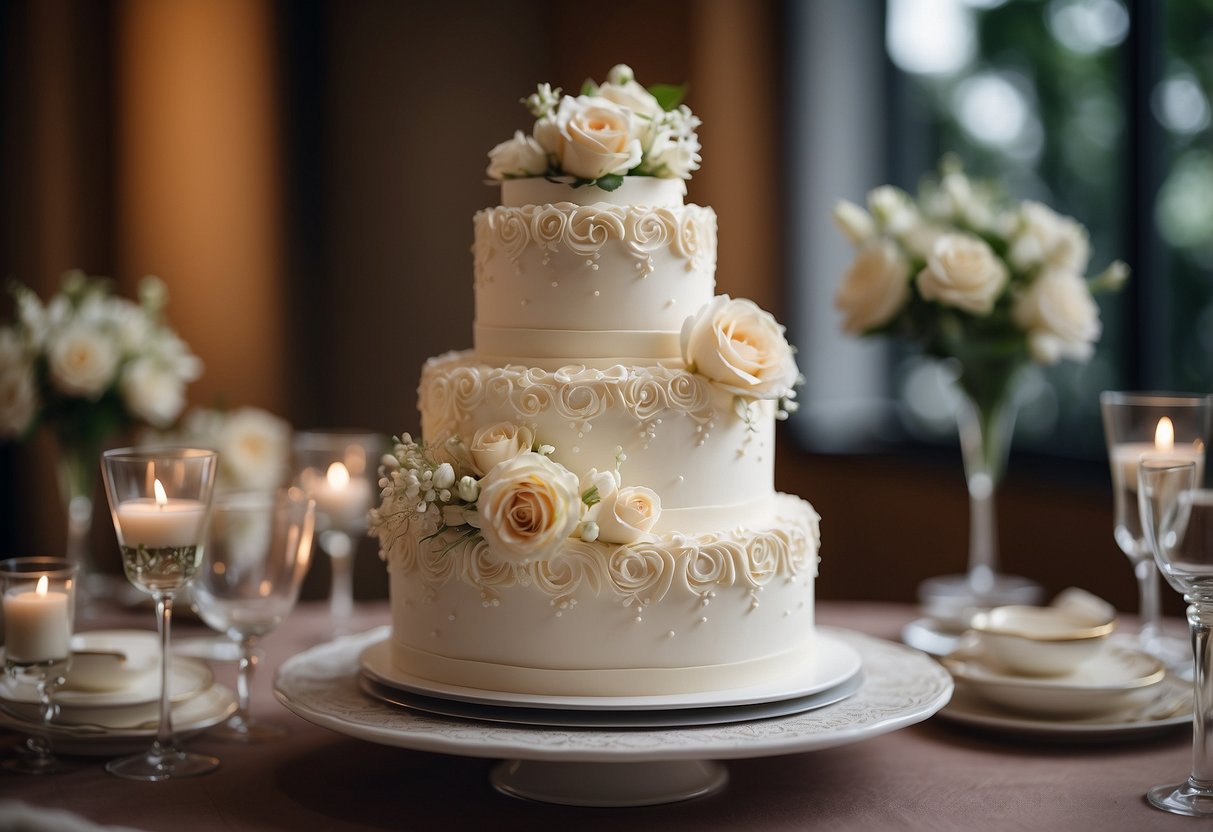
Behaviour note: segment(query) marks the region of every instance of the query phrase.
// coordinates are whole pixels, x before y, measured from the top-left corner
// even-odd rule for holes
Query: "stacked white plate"
[[[109,755],[141,750],[155,738],[159,715],[160,693],[159,637],[155,632],[132,630],[102,630],[75,634],[72,641],[73,660],[66,684],[54,694],[60,711],[48,732],[57,753]],[[237,708],[234,694],[227,688],[215,683],[210,669],[203,661],[175,655],[170,667],[169,691],[175,732],[179,736],[189,736],[226,719]],[[5,676],[0,683],[0,726],[20,732],[42,731],[36,687]]]
[[[656,728],[721,724],[797,714],[839,702],[855,693],[862,683],[861,658],[856,650],[838,638],[821,633],[818,640],[818,657],[811,671],[764,685],[698,694],[651,696],[547,696],[518,694],[441,684],[403,672],[393,665],[387,639],[374,643],[361,653],[359,684],[363,691],[382,702],[423,712],[469,719],[525,725],[584,728]]]
[[[1112,642],[1105,643],[1100,653],[1063,675],[1042,677],[1015,674],[985,659],[976,643],[965,640],[958,649],[941,660],[957,684],[953,700],[940,713],[941,717],[984,728],[1039,737],[1103,739],[1138,733],[1151,733],[1191,721],[1191,684],[1166,671],[1160,661],[1140,651]]]

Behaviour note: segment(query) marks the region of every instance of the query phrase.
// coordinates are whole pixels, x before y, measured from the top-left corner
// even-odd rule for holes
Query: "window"
[[[869,189],[887,182],[911,191],[946,152],[958,155],[971,175],[1001,182],[1009,197],[1040,200],[1087,225],[1092,243],[1091,274],[1118,257],[1134,268],[1130,284],[1122,294],[1099,296],[1104,332],[1094,359],[1084,366],[1066,362],[1036,374],[1017,428],[1016,449],[1095,460],[1105,453],[1097,393],[1108,388],[1213,391],[1213,131],[1210,116],[1213,74],[1213,4],[1188,0],[865,0],[850,4],[790,4],[790,78],[795,115],[790,126],[792,251],[793,335],[801,345],[807,392],[793,425],[808,448],[849,452],[915,439],[951,442],[955,431],[938,369],[900,343],[843,336],[831,301],[852,252],[829,218],[832,204],[843,197],[860,203]]]

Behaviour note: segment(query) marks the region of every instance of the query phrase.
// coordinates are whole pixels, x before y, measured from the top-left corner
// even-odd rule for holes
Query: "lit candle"
[[[71,620],[67,593],[48,590],[48,578],[44,574],[38,581],[35,591],[20,591],[5,595],[3,602],[5,621],[6,659],[20,663],[35,663],[67,658],[70,653]]]
[[[1203,446],[1199,443],[1176,446],[1173,423],[1169,417],[1163,416],[1156,425],[1154,442],[1128,442],[1116,444],[1112,452],[1113,471],[1121,477],[1120,484],[1131,491],[1137,491],[1139,463],[1143,457],[1180,462],[1192,461],[1196,463],[1197,471],[1197,481],[1201,479],[1205,455]]]
[[[146,549],[179,548],[197,545],[200,541],[203,522],[206,514],[206,507],[202,502],[190,499],[168,498],[160,481],[156,479],[154,483],[155,499],[140,498],[121,502],[116,511],[123,538],[123,545],[132,548],[143,545]]]
[[[370,507],[371,497],[369,482],[363,478],[352,478],[346,466],[341,462],[333,462],[328,468],[324,479],[316,478],[309,489],[310,495],[315,499],[318,509],[326,513],[334,520],[341,523],[360,522]]]

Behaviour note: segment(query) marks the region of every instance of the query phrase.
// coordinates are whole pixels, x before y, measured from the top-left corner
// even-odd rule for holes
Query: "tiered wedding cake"
[[[403,436],[383,468],[383,501],[371,519],[390,573],[393,666],[405,674],[449,685],[540,695],[649,695],[711,691],[759,684],[805,671],[814,660],[814,581],[818,556],[818,517],[808,503],[773,489],[774,420],[791,406],[798,374],[781,326],[752,302],[714,295],[716,220],[712,209],[684,204],[685,182],[699,162],[696,120],[669,87],[645,90],[622,65],[601,85],[572,98],[543,85],[527,101],[537,125],[491,151],[489,174],[502,182],[502,205],[476,214],[474,253],[476,314],[473,350],[434,357],[424,366],[419,393],[423,440]]]

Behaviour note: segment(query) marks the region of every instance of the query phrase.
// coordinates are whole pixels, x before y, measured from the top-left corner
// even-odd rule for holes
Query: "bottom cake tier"
[[[806,501],[780,493],[772,498],[771,519],[760,528],[740,528],[695,536],[669,533],[652,542],[617,545],[570,539],[557,554],[545,560],[521,564],[496,559],[483,539],[446,532],[430,539],[408,538],[389,557],[393,665],[405,673],[444,684],[525,694],[564,696],[646,696],[734,689],[761,684],[803,672],[814,660],[814,582],[817,570],[819,536],[818,515]]]

